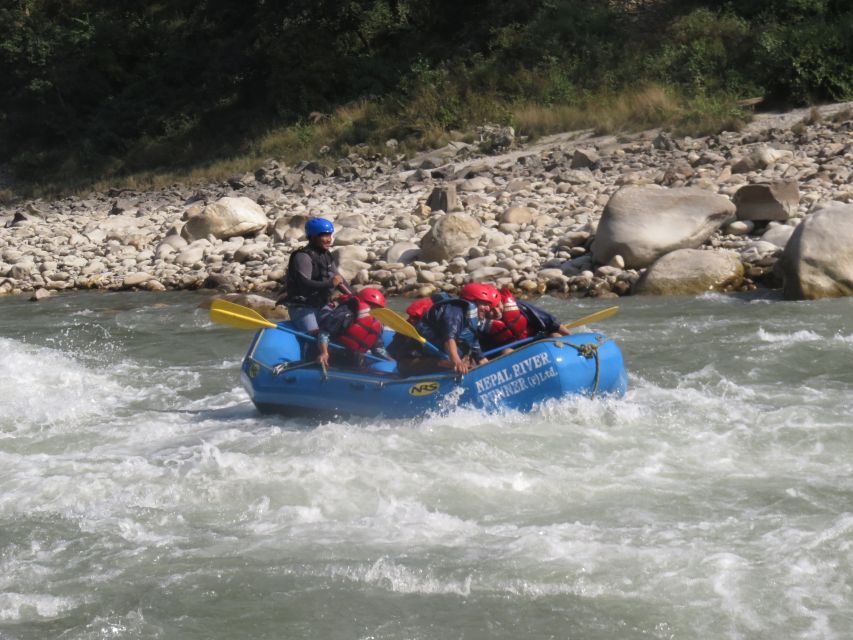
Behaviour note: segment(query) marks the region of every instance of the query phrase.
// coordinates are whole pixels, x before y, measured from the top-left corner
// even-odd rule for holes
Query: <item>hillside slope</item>
[[[748,0],[744,2],[648,0],[593,2],[586,0],[475,0],[464,3],[437,0],[363,0],[347,3],[319,0],[270,3],[262,0],[153,3],[97,0],[19,0],[0,7],[0,111],[0,164],[22,192],[80,187],[105,179],[192,171],[216,162],[273,155],[316,155],[327,146],[331,155],[344,155],[361,144],[378,151],[392,138],[401,152],[442,144],[486,122],[514,126],[523,135],[541,135],[581,124],[607,130],[667,124],[704,131],[739,118],[738,100],[761,97],[765,106],[794,105],[853,98],[853,6],[838,0]],[[659,87],[667,99],[636,104],[640,117],[612,116],[611,107],[630,110],[633,94],[645,86]]]

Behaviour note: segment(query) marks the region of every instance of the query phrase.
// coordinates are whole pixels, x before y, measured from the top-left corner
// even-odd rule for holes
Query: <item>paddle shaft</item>
[[[588,315],[570,323],[561,325],[566,329],[574,328],[586,324],[604,319],[616,314],[619,310],[619,306],[613,306]]]
[[[264,328],[277,329],[291,334],[312,342],[317,342],[317,337],[276,323],[271,322],[252,309],[235,303],[220,299],[215,299],[211,305],[210,316],[212,321],[243,329],[260,329]],[[376,361],[383,361],[386,359],[365,352],[365,356]],[[329,341],[329,346],[339,350],[348,350],[343,346]]]
[[[566,329],[574,328],[580,326],[596,321],[601,320],[616,314],[619,310],[619,306],[613,306],[588,315],[570,323],[561,325]],[[487,357],[500,352],[508,348],[515,348],[533,341],[544,336],[540,335],[525,338],[496,347],[488,351],[483,354]]]

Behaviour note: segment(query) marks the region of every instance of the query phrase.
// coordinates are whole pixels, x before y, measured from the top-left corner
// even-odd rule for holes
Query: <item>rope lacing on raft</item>
[[[595,398],[600,382],[600,364],[599,347],[610,339],[598,333],[595,344],[591,342],[578,345],[564,340],[559,341],[576,349],[580,355],[588,359],[595,358],[595,375],[593,388],[590,395],[591,398]]]

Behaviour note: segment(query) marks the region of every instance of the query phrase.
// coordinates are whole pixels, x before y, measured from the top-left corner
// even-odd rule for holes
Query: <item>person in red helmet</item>
[[[388,358],[382,338],[382,325],[370,313],[371,308],[381,308],[385,306],[385,298],[381,291],[374,288],[363,288],[356,295],[349,294],[345,295],[321,309],[318,315],[319,332],[318,339],[319,354],[316,361],[326,367],[329,363],[329,342],[333,340],[346,348],[345,352],[335,352],[337,363],[344,366],[362,367],[364,363],[364,354],[370,352],[380,357]]]
[[[498,310],[498,318],[487,320],[482,328],[481,340],[484,349],[489,350],[520,340],[530,337],[556,337],[569,334],[569,330],[564,327],[553,315],[528,302],[516,300],[509,290],[505,288],[499,292],[501,300]]]
[[[460,293],[460,297],[478,304],[478,310],[481,318],[487,317],[491,314],[498,308],[501,301],[500,293],[493,285],[486,283],[468,283],[461,288]]]
[[[404,375],[414,375],[420,372],[432,372],[435,368],[435,358],[425,359],[420,343],[402,333],[396,333],[387,347],[387,351],[398,363],[398,370]],[[412,326],[417,327],[418,323],[435,303],[452,298],[449,294],[442,292],[436,292],[431,297],[417,299],[406,308],[407,320]]]
[[[449,296],[434,301],[415,325],[419,333],[429,342],[443,350],[448,359],[437,358],[434,353],[415,343],[410,351],[398,358],[398,369],[405,375],[430,372],[442,367],[453,368],[457,373],[466,374],[472,366],[488,362],[481,349],[478,335],[480,322],[497,307],[499,296],[493,286],[476,283],[471,283],[462,287],[459,297]]]

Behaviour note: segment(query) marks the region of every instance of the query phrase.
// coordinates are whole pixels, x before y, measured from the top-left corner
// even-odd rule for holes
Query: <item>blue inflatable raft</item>
[[[393,362],[377,362],[367,369],[353,370],[330,367],[326,375],[318,365],[302,360],[302,350],[297,337],[285,330],[291,326],[283,321],[278,329],[263,329],[257,332],[242,365],[241,379],[256,407],[263,412],[278,412],[290,414],[344,414],[398,418],[414,417],[459,406],[469,406],[489,410],[505,408],[526,411],[541,401],[571,394],[623,394],[627,386],[627,375],[620,349],[613,341],[598,333],[582,333],[556,338],[544,338],[518,346],[512,353],[496,357],[462,377],[451,371],[412,377],[400,377]],[[386,344],[394,333],[386,329]]]

